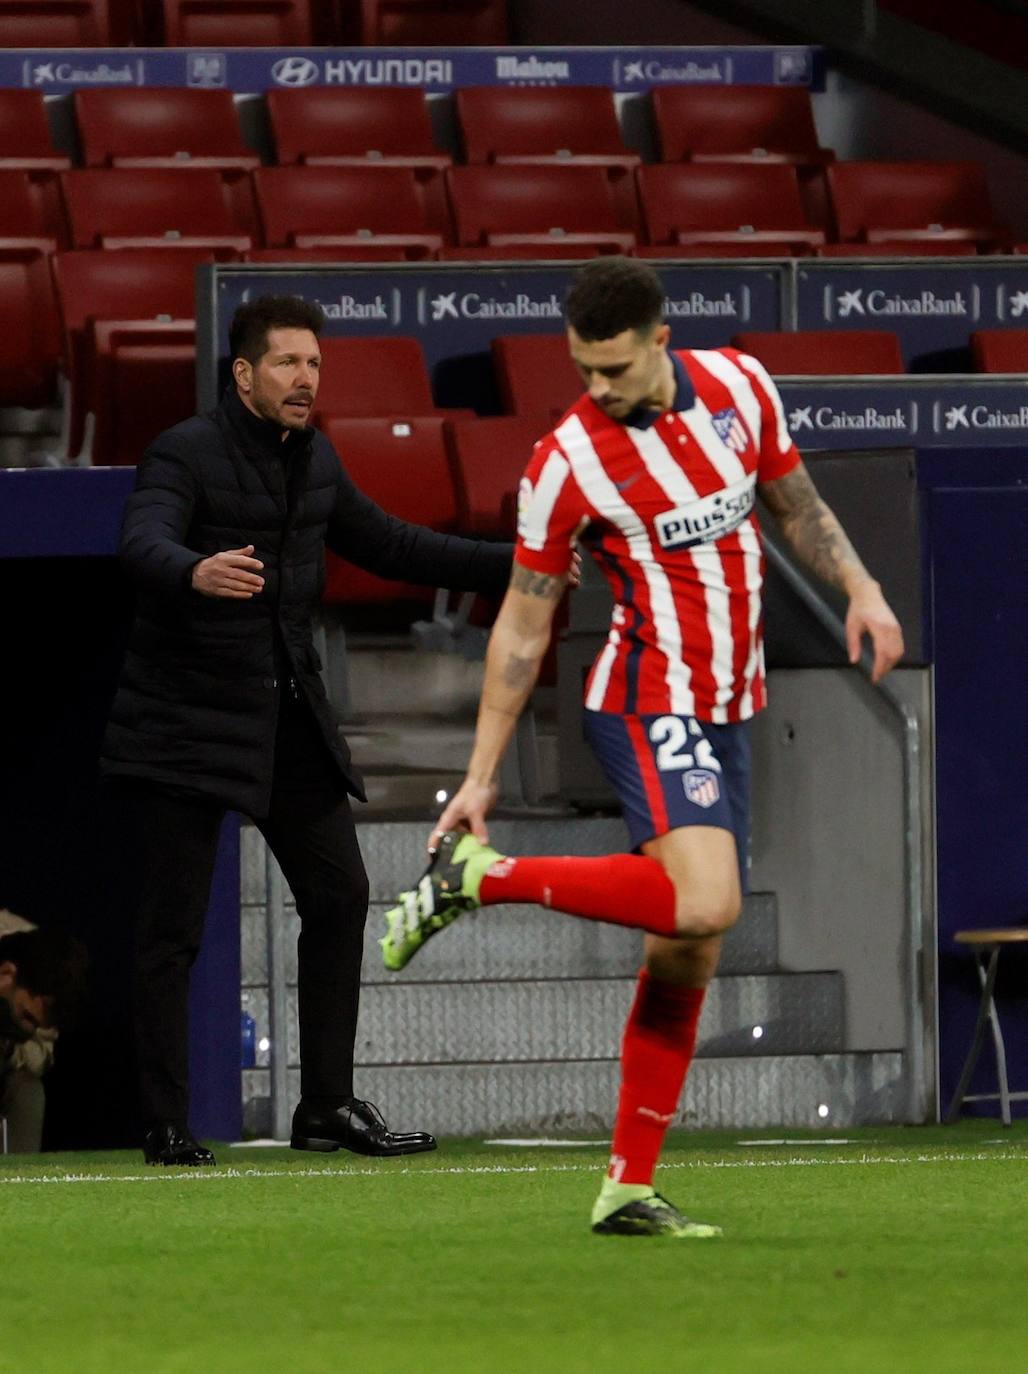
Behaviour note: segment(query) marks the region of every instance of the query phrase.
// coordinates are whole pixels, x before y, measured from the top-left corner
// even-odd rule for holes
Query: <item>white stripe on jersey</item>
[[[622,498],[613,482],[607,474],[584,426],[577,415],[571,414],[554,432],[569,461],[581,491],[596,511],[619,529],[628,543],[630,555],[638,564],[646,581],[658,646],[667,663],[665,679],[669,690],[671,712],[676,714],[695,715],[695,702],[691,687],[691,670],[684,660],[680,624],[669,580],[656,560],[642,519]]]
[[[754,520],[745,521],[738,532],[745,556],[745,575],[748,598],[748,625],[751,647],[743,673],[744,686],[740,698],[740,719],[748,719],[753,713],[753,690],[757,673],[763,674],[763,647],[758,631],[762,601],[762,564],[763,554],[759,532]]]
[[[730,611],[730,594],[721,557],[715,540],[682,551],[690,557],[704,593],[707,626],[712,646],[711,670],[716,687],[715,701],[709,717],[714,724],[727,722],[726,706],[733,698],[733,641]],[[650,475],[677,507],[685,506],[700,499],[699,494],[654,428],[641,431],[629,428],[627,432],[639,452]],[[703,407],[703,412],[695,417],[693,411],[678,413],[708,459],[713,446],[729,452],[712,427],[709,410]]]
[[[781,400],[776,387],[770,376],[759,361],[750,355],[739,354],[738,365],[760,383],[772,407],[776,419],[778,448],[781,454],[786,454],[792,445],[792,441]]]
[[[547,458],[540,473],[531,496],[523,510],[519,511],[519,535],[528,549],[538,551],[544,548],[547,539],[549,523],[570,468],[566,458],[555,448]]]
[[[613,668],[617,658],[621,637],[619,631],[612,629],[609,634],[607,643],[595,662],[592,672],[591,684],[585,700],[585,708],[591,710],[601,710],[608,688]]]

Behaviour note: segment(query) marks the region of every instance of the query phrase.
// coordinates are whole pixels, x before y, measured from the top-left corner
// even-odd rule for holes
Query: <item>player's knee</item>
[[[741,909],[741,900],[737,891],[727,890],[723,892],[687,893],[679,892],[676,913],[676,926],[680,933],[696,937],[712,937],[721,935],[731,928],[738,919]]]

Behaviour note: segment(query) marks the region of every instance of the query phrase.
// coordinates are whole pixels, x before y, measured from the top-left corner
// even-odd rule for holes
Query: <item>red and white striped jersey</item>
[[[782,477],[799,463],[775,385],[756,359],[727,348],[710,351],[688,350],[671,354],[679,388],[670,410],[633,413],[624,423],[610,418],[585,394],[537,446],[521,483],[516,561],[549,575],[567,572],[576,536],[589,550],[608,579],[615,601],[610,633],[586,683],[586,708],[626,714],[675,713],[721,724],[749,718],[765,704],[762,622],[763,551],[754,506],[756,484]]]

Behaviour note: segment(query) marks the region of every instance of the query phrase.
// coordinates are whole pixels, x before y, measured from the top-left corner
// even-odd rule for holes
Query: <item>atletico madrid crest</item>
[[[690,769],[683,776],[683,787],[688,800],[704,808],[709,808],[719,800],[720,792],[718,777],[714,772],[706,769]]]
[[[730,407],[713,414],[711,418],[714,429],[718,436],[726,446],[736,452],[744,452],[748,443],[747,432],[735,409]]]

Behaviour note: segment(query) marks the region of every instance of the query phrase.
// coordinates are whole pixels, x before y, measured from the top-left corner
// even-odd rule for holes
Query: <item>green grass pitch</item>
[[[222,1146],[217,1171],[148,1171],[134,1153],[0,1158],[0,1369],[37,1374],[338,1374],[634,1374],[668,1370],[737,1374],[1011,1374],[1028,1369],[1028,1122],[1006,1131],[994,1121],[968,1121],[954,1128],[881,1128],[837,1133],[755,1132],[677,1134],[669,1142],[657,1185],[688,1214],[723,1225],[723,1240],[687,1241],[595,1237],[587,1218],[605,1161],[605,1147],[517,1148],[448,1141],[435,1153],[392,1162]],[[739,1143],[785,1135],[787,1143]],[[832,1133],[855,1143],[829,1144]]]

